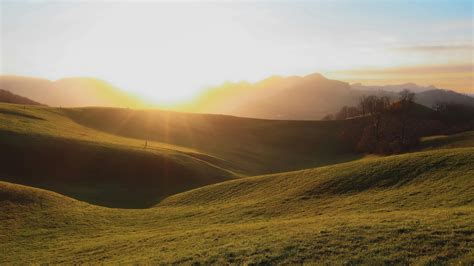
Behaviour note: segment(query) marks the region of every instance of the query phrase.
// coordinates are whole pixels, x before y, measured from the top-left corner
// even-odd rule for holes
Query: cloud
[[[371,69],[357,69],[347,70],[335,71],[335,73],[347,75],[410,75],[429,74],[452,73],[472,73],[474,70],[474,64],[446,64],[444,65],[426,65],[418,66],[396,67],[391,68]]]
[[[411,46],[395,48],[394,50],[398,51],[407,52],[448,52],[457,51],[455,52],[462,51],[471,51],[471,53],[474,49],[474,46],[469,44],[466,44],[462,45],[431,45]]]
[[[455,90],[459,92],[470,93],[474,93],[474,64],[454,64],[432,65],[423,65],[400,67],[378,68],[367,68],[351,69],[336,71],[329,73],[331,78],[338,79],[353,83],[362,83],[366,85],[376,85],[399,84],[409,82],[416,83],[419,85],[433,85],[437,87]]]

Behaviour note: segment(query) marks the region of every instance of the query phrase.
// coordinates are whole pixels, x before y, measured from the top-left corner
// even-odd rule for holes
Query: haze
[[[326,1],[291,3],[171,3],[156,2],[136,3],[103,3],[79,2],[57,3],[13,2],[1,1],[1,73],[5,75],[20,75],[56,79],[77,76],[97,77],[136,94],[163,104],[172,104],[191,99],[199,94],[204,88],[227,81],[255,81],[274,75],[303,75],[319,71],[330,78],[370,85],[409,82],[452,89],[461,92],[474,92],[473,79],[473,22],[471,1],[428,1],[413,3],[409,1],[384,2],[368,1]]]

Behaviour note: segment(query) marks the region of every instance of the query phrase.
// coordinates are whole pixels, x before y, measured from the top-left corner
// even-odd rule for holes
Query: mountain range
[[[253,84],[245,82],[235,83],[227,83],[221,86],[210,89],[198,99],[183,109],[194,112],[226,114],[238,116],[268,119],[293,120],[316,120],[338,111],[344,106],[355,106],[362,96],[370,95],[387,96],[395,99],[400,91],[407,89],[416,93],[415,102],[430,108],[439,101],[450,102],[474,106],[474,98],[454,91],[440,89],[433,86],[424,87],[411,83],[397,85],[375,86],[366,86],[359,84],[351,84],[340,81],[328,79],[320,74],[312,74],[304,77],[295,76],[287,77],[275,76]]]
[[[144,107],[145,102],[136,96],[122,90],[105,81],[93,78],[78,77],[61,79],[56,81],[52,81],[45,79],[15,76],[0,76],[0,89],[6,90],[23,97],[51,106],[75,107],[88,106],[121,107]]]
[[[351,84],[341,81],[328,79],[322,75],[317,73],[305,76],[274,76],[255,83],[243,82],[227,82],[219,86],[208,88],[197,98],[189,102],[172,108],[177,111],[218,114],[267,119],[290,120],[318,120],[329,114],[337,112],[344,106],[351,106],[356,105],[361,97],[367,95],[380,95],[396,98],[400,90],[407,89],[416,93],[415,102],[431,108],[435,104],[442,101],[474,106],[474,98],[470,96],[453,91],[440,89],[433,86],[419,86],[413,83],[379,86],[366,86],[359,83]],[[161,107],[149,103],[104,81],[92,78],[68,78],[55,81],[28,77],[2,76],[0,80],[0,89],[6,90],[23,97],[51,106],[77,107],[84,106],[129,107],[137,108],[152,107]]]

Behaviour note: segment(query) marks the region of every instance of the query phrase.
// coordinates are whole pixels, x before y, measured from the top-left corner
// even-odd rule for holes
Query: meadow
[[[472,131],[455,135],[424,138],[418,151],[400,155],[368,157],[350,152],[335,138],[335,133],[347,123],[365,123],[358,120],[332,121],[274,121],[214,115],[184,114],[151,110],[134,110],[111,108],[78,108],[66,109],[0,104],[0,139],[2,164],[0,179],[0,263],[208,263],[255,264],[290,263],[375,264],[469,264],[474,262],[474,136]]]

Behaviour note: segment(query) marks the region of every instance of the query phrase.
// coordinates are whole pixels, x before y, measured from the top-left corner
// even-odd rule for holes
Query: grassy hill
[[[84,126],[112,134],[135,139],[146,139],[188,148],[194,149],[221,159],[227,162],[226,167],[244,175],[251,175],[280,172],[312,167],[354,159],[360,157],[350,153],[349,149],[339,140],[338,134],[348,127],[357,128],[365,124],[364,120],[330,121],[281,121],[243,118],[220,115],[197,114],[169,112],[157,110],[137,110],[106,108],[75,108],[64,110],[65,114],[75,122]]]
[[[31,100],[25,97],[20,96],[12,93],[11,92],[6,90],[0,89],[0,102],[5,103],[21,104],[36,105],[43,105],[39,103]]]
[[[47,191],[4,182],[0,182],[0,247],[0,262],[109,263],[149,262],[160,263],[275,263],[328,262],[342,264],[366,263],[375,264],[436,263],[472,263],[474,256],[474,148],[435,150],[382,158],[370,158],[342,164],[292,172],[239,179],[208,186],[171,196],[152,208],[139,210],[111,209],[90,205]]]
[[[461,133],[446,136],[448,135],[433,136],[422,138],[421,148],[422,150],[441,149],[457,148],[468,147],[474,147],[474,131],[469,131]]]
[[[168,195],[204,185],[234,178],[235,174],[205,160],[210,157],[193,150],[162,143],[150,142],[145,149],[143,140],[125,138],[105,133],[78,125],[64,115],[64,109],[1,104],[0,109],[0,156],[2,163],[0,170],[0,179],[50,189],[85,201],[106,206],[135,207],[147,207]]]
[[[349,152],[337,136],[342,128],[362,126],[365,120],[323,121],[274,121],[214,115],[187,114],[152,110],[135,110],[111,108],[76,108],[72,109],[0,104],[0,251],[0,264],[36,262],[65,263],[194,263],[235,264],[272,263],[411,264],[474,263],[474,136],[472,132],[449,136],[423,138],[421,151],[397,156],[362,158]]]
[[[0,104],[0,157],[4,165],[0,170],[0,176],[2,180],[49,189],[90,203],[116,207],[149,207],[164,197],[193,188],[243,176],[280,172],[324,165],[351,160],[361,157],[350,153],[338,139],[338,133],[347,123],[362,124],[360,120],[317,122],[276,121],[249,119],[215,115],[186,114],[153,110],[136,110],[112,108],[82,108],[74,109]]]

